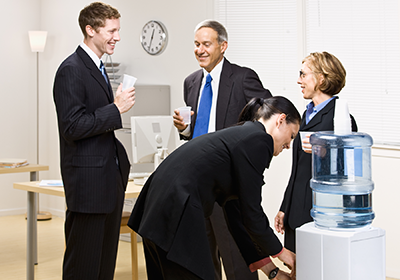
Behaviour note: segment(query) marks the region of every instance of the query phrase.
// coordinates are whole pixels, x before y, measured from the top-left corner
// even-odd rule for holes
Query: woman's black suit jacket
[[[148,239],[167,252],[168,259],[181,265],[204,279],[213,279],[214,275],[213,268],[205,226],[204,218],[210,216],[216,201],[222,206],[229,221],[242,225],[242,230],[236,224],[232,228],[232,233],[244,258],[248,264],[261,259],[268,255],[274,255],[282,251],[282,246],[270,227],[268,219],[264,213],[261,204],[261,188],[264,184],[263,177],[264,169],[268,168],[273,155],[273,138],[267,134],[263,125],[258,122],[247,122],[242,126],[236,126],[198,137],[184,144],[166,158],[147,181],[133,209],[128,225],[143,237]],[[240,243],[250,236],[254,243]]]
[[[280,210],[285,213],[284,222],[285,228],[289,227],[294,230],[304,224],[313,220],[309,212],[312,208],[312,191],[310,187],[310,180],[312,177],[312,155],[303,151],[299,132],[293,143],[292,170],[288,185],[285,192],[283,201]],[[333,99],[306,124],[306,112],[303,113],[300,131],[333,131],[335,127],[333,123],[336,99]],[[353,117],[351,115],[352,127],[352,131],[357,131],[357,126]],[[285,247],[295,252],[295,248],[292,248],[285,243]]]

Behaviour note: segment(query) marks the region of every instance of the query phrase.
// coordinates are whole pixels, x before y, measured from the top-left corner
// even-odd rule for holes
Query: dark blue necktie
[[[208,74],[206,78],[206,82],[202,92],[202,96],[201,97],[197,115],[193,135],[192,139],[193,138],[208,133],[208,130],[210,115],[212,100],[212,94],[213,96],[211,84],[212,78],[210,74]]]
[[[113,95],[112,90],[109,83],[107,75],[103,62],[101,60],[100,66],[100,70],[107,84],[108,88],[109,94],[112,100],[113,100]]]

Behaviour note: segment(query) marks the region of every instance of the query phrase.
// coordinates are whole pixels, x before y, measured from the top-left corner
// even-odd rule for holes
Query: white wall
[[[49,31],[45,52],[40,54],[40,163],[51,166],[49,171],[40,173],[40,179],[60,179],[59,164],[58,133],[52,93],[54,75],[60,63],[75,50],[83,38],[77,22],[79,11],[92,1],[74,0],[65,1],[57,0],[16,0],[7,2],[7,11],[0,19],[1,26],[5,27],[8,32],[4,32],[0,52],[2,56],[2,63],[0,79],[2,85],[0,119],[1,135],[0,158],[9,157],[27,158],[32,163],[36,163],[36,54],[30,51],[28,36],[28,30],[40,29]],[[166,84],[171,86],[171,109],[182,105],[182,85],[185,77],[198,68],[193,52],[193,30],[196,24],[204,19],[213,17],[213,0],[208,0],[201,2],[190,0],[154,0],[150,6],[146,1],[111,0],[108,3],[118,8],[121,14],[121,42],[117,44],[113,60],[122,63],[121,71],[136,76],[139,84]],[[400,170],[400,156],[393,157],[393,150],[385,153],[373,153],[373,178],[376,188],[373,195],[376,218],[372,225],[386,229],[387,253],[387,276],[400,278],[400,270],[395,263],[400,246],[396,236],[400,230],[400,225],[396,222],[399,211],[395,206],[400,195],[396,178],[396,171]],[[263,194],[263,206],[272,224],[280,205],[290,172],[291,151],[285,151],[278,157],[273,159],[270,170],[266,170],[266,184]],[[29,181],[29,173],[0,175],[0,216],[26,213],[26,193],[12,188],[13,182]],[[170,37],[166,51],[159,56],[153,57],[146,54],[140,45],[139,36],[142,26],[150,19],[161,20],[166,26]],[[64,199],[51,196],[40,195],[40,206],[42,210],[50,211],[53,215],[64,216]]]
[[[381,149],[375,148],[372,152],[372,178],[375,184],[375,189],[373,192],[373,210],[375,211],[376,217],[372,225],[384,229],[386,232],[386,272],[388,277],[393,277],[400,280],[400,268],[398,264],[399,259],[398,254],[400,247],[399,237],[400,225],[398,221],[400,214],[399,206],[400,188],[399,180],[400,162],[400,151],[397,146],[397,149]]]
[[[32,163],[36,163],[36,54],[30,51],[28,36],[28,30],[42,29],[49,31],[45,51],[39,55],[40,77],[40,158],[39,163],[51,166],[49,171],[40,173],[40,179],[60,179],[59,162],[59,150],[57,124],[52,94],[53,79],[59,64],[74,51],[83,38],[77,21],[80,10],[93,1],[73,0],[68,1],[40,0],[23,1],[17,0],[8,3],[8,12],[0,19],[2,26],[10,26],[8,37],[4,37],[0,49],[3,56],[3,63],[1,79],[3,87],[0,125],[3,130],[0,151],[0,158],[9,157],[27,158]],[[182,91],[184,77],[199,68],[193,53],[193,32],[197,23],[207,18],[213,18],[213,0],[208,0],[201,3],[191,0],[174,0],[170,1],[156,0],[150,5],[145,1],[112,0],[107,2],[118,9],[121,14],[121,41],[117,45],[113,60],[121,63],[121,70],[138,78],[138,84],[165,84],[171,86],[171,109],[183,105]],[[26,193],[12,189],[12,182],[29,181],[29,174],[22,174],[0,176],[0,215],[10,215],[26,212]],[[162,21],[168,30],[169,38],[167,49],[159,56],[150,56],[141,47],[139,38],[141,29],[146,22],[154,19]],[[53,215],[63,216],[65,204],[63,199],[40,194],[40,209],[52,212]]]
[[[0,20],[2,26],[7,29],[1,40],[0,49],[2,65],[0,68],[0,81],[2,88],[0,95],[1,99],[0,121],[1,133],[0,158],[26,158],[31,162],[36,162],[36,54],[31,52],[28,37],[28,30],[34,30],[40,28],[40,10],[39,1],[7,1],[7,8]],[[0,176],[0,215],[7,215],[21,213],[22,209],[26,209],[26,193],[12,189],[12,183],[16,181],[29,181],[29,174],[5,174]]]

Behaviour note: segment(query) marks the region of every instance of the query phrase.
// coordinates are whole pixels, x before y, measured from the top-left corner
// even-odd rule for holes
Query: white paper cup
[[[308,131],[299,131],[300,135],[302,144],[302,147],[304,151],[310,151],[312,150],[312,146],[309,142],[309,136],[314,132]]]
[[[191,122],[191,107],[189,106],[185,107],[182,107],[178,108],[179,113],[183,118],[183,122],[186,124],[190,124]]]
[[[122,90],[123,91],[131,87],[133,87],[137,79],[137,78],[134,77],[126,74],[124,74]]]

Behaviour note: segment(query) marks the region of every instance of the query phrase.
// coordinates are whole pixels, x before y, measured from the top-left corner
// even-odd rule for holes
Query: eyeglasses
[[[299,77],[302,79],[306,78],[304,77],[309,73],[304,73],[301,69],[299,72]]]

